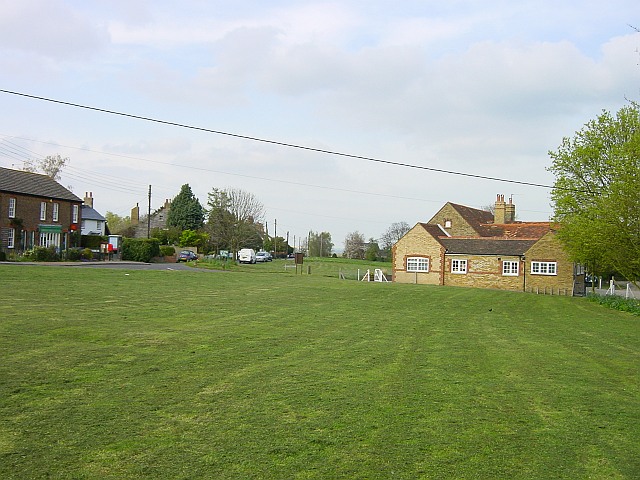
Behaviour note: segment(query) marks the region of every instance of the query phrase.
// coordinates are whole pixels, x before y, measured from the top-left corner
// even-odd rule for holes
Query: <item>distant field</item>
[[[253,265],[236,272],[131,271],[0,265],[0,479],[113,479],[297,479],[433,479],[640,478],[640,327],[638,317],[604,308],[583,299],[483,290],[343,281],[334,276],[281,274],[276,266]]]
[[[369,269],[372,276],[376,268],[382,270],[384,274],[390,278],[392,267],[391,262],[373,262],[354,260],[342,258],[310,257],[305,257],[301,265],[296,266],[294,259],[277,259],[271,262],[252,264],[242,264],[238,265],[234,262],[215,262],[199,261],[198,266],[218,269],[222,267],[232,271],[240,271],[256,273],[270,273],[307,275],[324,276],[349,280],[357,280],[362,278]]]

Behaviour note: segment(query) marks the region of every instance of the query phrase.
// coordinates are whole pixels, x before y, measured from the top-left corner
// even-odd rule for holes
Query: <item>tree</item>
[[[344,245],[344,249],[343,256],[347,258],[354,259],[364,259],[364,254],[365,252],[364,247],[365,241],[363,235],[357,231],[348,234],[345,238]]]
[[[182,247],[196,247],[199,249],[201,249],[208,239],[208,234],[203,232],[197,232],[193,230],[183,230],[180,237],[179,244]]]
[[[409,224],[404,221],[391,223],[391,225],[380,238],[383,250],[390,251],[394,244],[408,232],[411,228]]]
[[[380,250],[379,246],[377,242],[374,238],[370,238],[365,252],[365,259],[370,261],[374,261],[378,260],[380,254]]]
[[[114,234],[132,237],[135,229],[131,224],[131,220],[129,216],[122,217],[112,212],[107,211],[105,215],[106,222],[110,232]]]
[[[57,155],[47,156],[43,159],[31,159],[26,161],[22,170],[34,173],[36,172],[40,172],[48,176],[57,181],[60,181],[61,177],[60,172],[71,160],[67,157],[61,157],[58,153]]]
[[[309,232],[307,243],[307,256],[329,257],[333,248],[333,244],[331,240],[331,236],[329,232]]]
[[[614,270],[636,284],[640,278],[640,112],[637,105],[622,107],[615,116],[605,111],[595,120],[590,121],[572,138],[564,138],[558,150],[549,152],[553,164],[549,169],[556,177],[552,194],[554,217],[560,224],[559,237],[574,261],[585,264],[590,273],[598,275]]]
[[[262,247],[265,251],[272,252],[277,255],[280,254],[289,255],[287,254],[293,253],[294,248],[287,244],[287,240],[281,236],[265,238]]]
[[[210,236],[210,242],[216,251],[223,249],[237,250],[241,248],[250,248],[259,249],[262,245],[262,227],[261,223],[264,217],[264,207],[253,194],[239,189],[222,189],[214,188],[208,195],[208,207],[207,230]]]
[[[186,184],[181,187],[180,193],[172,200],[167,219],[167,226],[180,228],[182,230],[198,230],[203,226],[205,213],[203,207],[193,193],[189,185]]]

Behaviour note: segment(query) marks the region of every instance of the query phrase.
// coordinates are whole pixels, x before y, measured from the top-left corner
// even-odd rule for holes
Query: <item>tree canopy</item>
[[[596,274],[617,272],[636,284],[640,278],[640,112],[636,104],[622,107],[615,116],[605,111],[596,119],[588,122],[573,138],[564,138],[558,150],[549,152],[553,164],[549,169],[556,177],[552,194],[554,217],[560,224],[559,235],[574,261],[585,264],[590,272]]]
[[[59,182],[61,178],[61,171],[71,160],[67,157],[62,157],[59,154],[55,155],[50,155],[40,159],[31,159],[26,161],[22,170],[34,173],[36,172],[40,172]]]
[[[328,232],[309,232],[307,243],[307,256],[328,257],[330,256],[334,245],[331,239],[331,234]]]
[[[210,236],[210,243],[215,250],[226,249],[237,250],[241,248],[250,248],[259,249],[262,245],[262,227],[261,222],[264,216],[264,207],[253,194],[240,189],[224,189],[214,188],[208,195],[208,209],[207,230]]]
[[[182,230],[198,230],[204,225],[204,209],[197,198],[193,193],[189,185],[186,184],[181,187],[180,193],[172,200],[167,219],[167,226],[172,227],[176,227]]]
[[[364,259],[365,253],[365,240],[364,235],[357,231],[349,233],[345,238],[344,243],[344,249],[343,256],[347,258],[354,259]]]

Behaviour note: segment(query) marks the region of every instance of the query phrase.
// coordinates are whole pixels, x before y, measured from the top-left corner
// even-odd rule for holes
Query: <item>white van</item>
[[[238,262],[241,263],[246,263],[255,264],[256,262],[256,254],[254,250],[252,249],[241,249],[238,253]]]

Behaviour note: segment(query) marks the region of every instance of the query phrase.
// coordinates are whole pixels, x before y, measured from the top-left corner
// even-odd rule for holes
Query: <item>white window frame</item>
[[[41,202],[40,205],[40,220],[42,221],[46,221],[46,215],[47,207],[46,209],[47,203],[45,202]]]
[[[446,219],[444,223],[444,228],[451,228],[452,226],[452,220],[448,219]]]
[[[519,276],[519,261],[506,260],[502,262],[502,276]]]
[[[54,222],[58,222],[59,218],[59,203],[53,203],[52,216],[52,221]]]
[[[467,266],[468,264],[467,259],[452,259],[451,262],[451,273],[456,274],[466,274],[467,272]]]
[[[72,223],[76,224],[78,223],[79,213],[79,206],[74,204],[72,207]]]
[[[15,218],[16,212],[16,198],[12,197],[9,198],[8,211],[8,217],[11,218]]]
[[[406,260],[406,272],[417,272],[428,273],[430,266],[430,259],[427,257],[408,257]]]
[[[531,263],[531,275],[543,275],[552,276],[557,275],[557,262],[533,261]]]
[[[11,228],[9,230],[8,228],[7,241],[7,248],[11,249],[15,248],[15,229]]]

